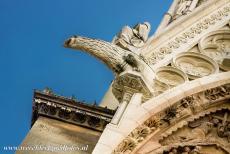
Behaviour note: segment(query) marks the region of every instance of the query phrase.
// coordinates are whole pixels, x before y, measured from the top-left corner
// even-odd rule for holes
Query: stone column
[[[125,92],[123,96],[123,99],[118,108],[112,120],[111,119],[111,123],[117,125],[119,122],[129,102],[133,94],[130,92]]]

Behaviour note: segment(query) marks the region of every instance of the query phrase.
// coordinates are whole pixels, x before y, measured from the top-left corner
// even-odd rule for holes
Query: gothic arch
[[[137,153],[141,150],[143,150],[139,153],[147,153],[151,152],[155,153],[157,152],[153,150],[159,150],[162,154],[165,147],[170,153],[170,146],[166,147],[161,145],[160,142],[175,132],[180,128],[187,126],[191,122],[195,120],[208,115],[213,114],[218,111],[224,109],[229,111],[230,107],[229,101],[230,97],[230,83],[229,79],[230,73],[228,72],[216,74],[211,78],[210,77],[204,77],[174,88],[162,94],[155,98],[151,99],[145,103],[140,106],[147,108],[150,113],[152,113],[150,116],[145,114],[139,119],[143,119],[141,125],[136,127],[117,147],[114,151],[114,153]],[[218,143],[202,142],[196,145],[203,146],[218,146],[222,147],[222,150],[230,153],[230,149]],[[192,143],[187,144],[189,145],[184,144],[184,146],[190,146],[193,150],[196,144]],[[152,149],[145,148],[150,146]],[[159,148],[162,146],[163,150]],[[227,138],[225,139],[228,144]]]

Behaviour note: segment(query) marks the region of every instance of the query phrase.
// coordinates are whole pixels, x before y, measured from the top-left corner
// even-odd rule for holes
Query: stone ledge
[[[86,104],[70,99],[52,94],[38,91],[34,92],[33,106],[32,125],[33,125],[36,120],[37,120],[39,116],[42,116],[58,120],[76,125],[82,126],[102,132],[107,124],[111,121],[112,117],[113,117],[114,111],[109,109],[100,107],[93,105]]]

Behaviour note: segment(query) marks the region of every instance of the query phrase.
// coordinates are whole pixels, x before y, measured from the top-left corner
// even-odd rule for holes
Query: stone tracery
[[[230,31],[228,30],[217,30],[219,31],[215,31],[209,34],[205,37],[200,40],[199,44],[199,48],[202,53],[208,56],[213,59],[219,64],[220,68],[224,70],[225,71],[229,71],[230,69],[229,63],[230,55]]]

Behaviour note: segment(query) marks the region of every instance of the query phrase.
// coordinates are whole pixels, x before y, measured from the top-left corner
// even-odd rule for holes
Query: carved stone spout
[[[64,46],[64,47],[71,48],[84,51],[95,57],[103,62],[114,72],[119,74],[125,70],[127,66],[130,66],[131,68],[135,68],[135,70],[138,70],[138,65],[140,61],[142,61],[137,54],[134,54],[133,52],[125,50],[114,44],[102,40],[94,39],[78,36],[74,36],[65,41]]]

